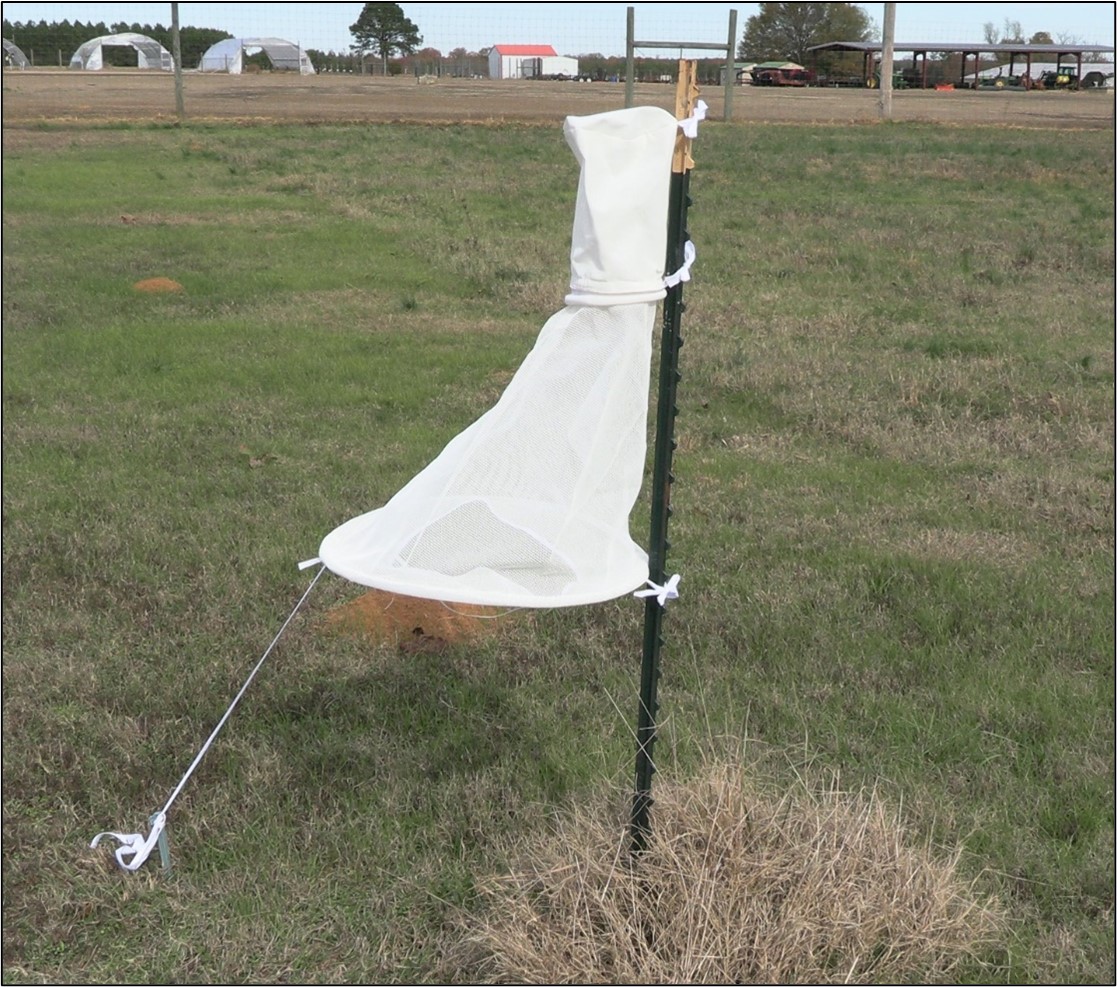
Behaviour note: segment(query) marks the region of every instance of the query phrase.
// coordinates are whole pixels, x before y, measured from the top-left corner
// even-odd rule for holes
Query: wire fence
[[[316,73],[405,74],[478,78],[490,78],[496,69],[489,53],[497,45],[529,47],[578,64],[564,63],[565,72],[548,73],[538,61],[521,67],[517,77],[569,75],[602,81],[624,75],[625,52],[627,7],[634,8],[638,36],[668,42],[726,43],[731,4],[694,3],[678,5],[605,3],[583,4],[536,3],[526,4],[438,3],[405,4],[402,9],[423,37],[416,51],[387,58],[363,57],[355,51],[351,26],[362,12],[359,4],[331,3],[250,4],[182,4],[179,8],[182,67],[188,71],[199,69],[205,51],[222,39],[282,39],[306,54]],[[171,4],[87,4],[90,20],[11,19],[8,8],[37,10],[49,14],[52,4],[4,4],[3,37],[21,52],[30,67],[67,67],[80,47],[95,38],[129,33],[145,35],[171,50]],[[679,57],[698,57],[703,80],[716,81],[726,60],[679,44],[674,50],[636,50],[635,74],[639,81],[654,81],[673,73]],[[141,68],[135,49],[128,45],[104,47],[104,68]],[[266,52],[249,46],[243,55],[244,72],[283,71]],[[5,67],[22,67],[17,56],[5,47]]]

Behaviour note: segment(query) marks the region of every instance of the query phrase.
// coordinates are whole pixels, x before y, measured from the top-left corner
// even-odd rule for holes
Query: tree
[[[409,54],[418,49],[423,40],[418,28],[404,13],[401,7],[394,3],[365,3],[357,21],[349,27],[354,39],[352,49],[362,55],[369,53],[380,56],[386,76],[388,59],[396,53]]]
[[[1024,44],[1025,40],[1022,26],[1019,21],[1013,21],[1005,18],[1002,31],[998,32],[995,25],[991,22],[986,22],[983,26],[984,40],[990,44]],[[1028,43],[1047,43],[1042,41],[1033,40]]]
[[[738,57],[743,60],[760,61],[779,59],[804,63],[809,47],[835,41],[870,41],[875,32],[872,22],[862,9],[852,3],[759,3],[759,13],[748,18],[743,37],[738,47]]]

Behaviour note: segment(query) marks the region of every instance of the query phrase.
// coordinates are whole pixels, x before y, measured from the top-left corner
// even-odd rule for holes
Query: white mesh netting
[[[566,307],[547,320],[533,348],[494,407],[455,438],[383,507],[345,522],[323,539],[318,556],[331,571],[354,582],[388,591],[446,601],[497,606],[551,607],[599,602],[631,592],[647,580],[647,554],[631,539],[627,524],[644,475],[651,346],[657,299],[662,297],[669,176],[677,122],[665,111],[647,107],[567,120],[566,137],[582,165],[572,247],[572,291]]]

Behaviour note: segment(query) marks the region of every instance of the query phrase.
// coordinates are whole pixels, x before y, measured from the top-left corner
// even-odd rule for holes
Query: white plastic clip
[[[664,284],[668,289],[690,280],[690,270],[696,259],[696,249],[692,241],[687,240],[684,246],[684,264],[677,271],[664,277]]]
[[[680,574],[673,574],[665,585],[659,585],[650,579],[646,581],[649,588],[636,591],[633,595],[638,598],[656,597],[660,606],[665,607],[668,600],[679,599],[678,587],[680,580]]]
[[[321,559],[316,557],[311,559],[298,563],[298,569],[302,571],[313,566],[321,563]]]

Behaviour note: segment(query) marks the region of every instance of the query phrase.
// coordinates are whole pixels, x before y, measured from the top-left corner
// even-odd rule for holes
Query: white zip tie
[[[135,871],[144,863],[156,845],[160,845],[165,867],[169,865],[169,852],[166,848],[164,831],[167,813],[223,727],[258,672],[278,643],[283,634],[327,568],[323,565],[254,668],[206,741],[161,810],[151,817],[152,830],[145,838],[143,834],[124,834],[112,832],[103,832],[96,835],[90,844],[90,848],[95,848],[104,836],[114,838],[121,844],[114,853],[118,863],[124,870]],[[124,857],[131,857],[126,863]]]
[[[704,100],[698,100],[698,101],[690,116],[678,122],[679,127],[687,138],[694,139],[698,136],[698,126],[699,122],[705,119],[707,114],[708,106]]]

